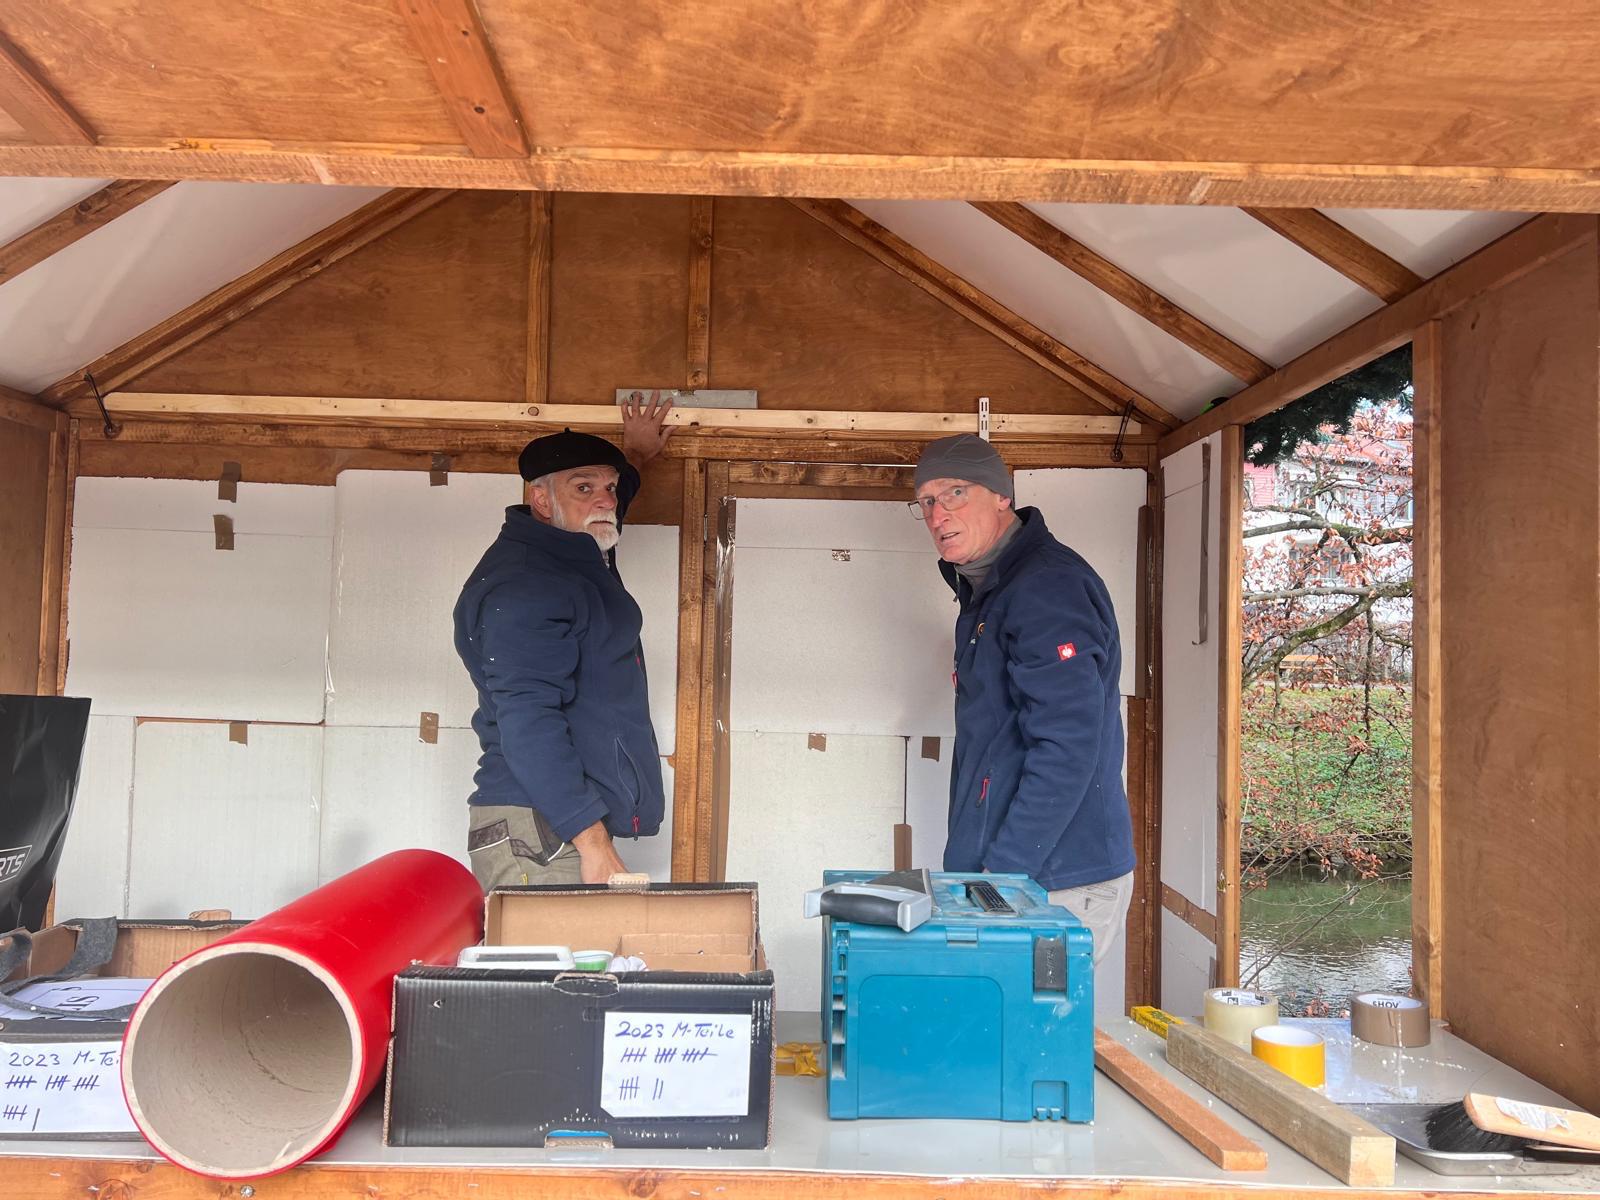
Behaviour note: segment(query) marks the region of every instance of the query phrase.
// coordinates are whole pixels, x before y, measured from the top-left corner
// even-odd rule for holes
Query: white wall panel
[[[904,501],[848,501],[773,499],[741,499],[737,502],[735,548],[752,547],[905,551],[925,556],[930,576],[937,582],[937,556],[924,524],[912,516],[907,506],[911,498],[908,493]]]
[[[943,869],[943,857],[947,839],[951,772],[954,754],[954,737],[940,737],[938,759],[925,758],[922,752],[923,735],[913,735],[907,740],[905,774],[905,819],[912,831],[912,866],[936,871]]]
[[[740,546],[734,556],[731,727],[744,730],[857,734],[953,733],[952,650],[956,609],[950,589],[935,572],[930,555],[868,550],[772,549]]]
[[[434,849],[467,863],[468,801],[481,747],[472,730],[440,729],[438,744],[423,743],[415,729],[330,727],[325,734],[322,768],[319,882],[326,882],[390,851],[409,848]]]
[[[649,684],[650,712],[659,749],[663,755],[673,753],[675,733],[679,591],[679,538],[676,526],[625,525],[616,553],[618,571],[628,591],[640,607],[643,620],[642,639]]]
[[[1190,446],[1164,462],[1166,488],[1163,553],[1163,654],[1161,880],[1198,905],[1214,912],[1218,866],[1217,790],[1219,674],[1219,598],[1221,479],[1220,434]],[[1214,950],[1179,918],[1161,913],[1162,1005],[1182,1014],[1197,1011]],[[1207,637],[1200,643],[1199,611],[1203,544],[1209,547],[1206,570]],[[1210,444],[1212,460],[1209,508],[1202,501],[1202,446]],[[1209,512],[1209,527],[1202,532],[1202,511]],[[1197,939],[1205,945],[1204,955],[1191,944]]]
[[[1136,665],[1137,629],[1138,512],[1146,501],[1147,472],[1134,469],[1054,469],[1021,471],[1015,473],[1016,506],[1035,506],[1041,511],[1053,535],[1081,555],[1095,569],[1107,586],[1117,617],[1122,654],[1121,694],[1133,695]]]
[[[226,723],[141,722],[136,728],[128,916],[138,918],[180,917],[200,908],[227,908],[240,918],[257,918],[317,886],[323,732],[322,728],[251,724],[246,745],[230,742]]]
[[[240,482],[233,502],[218,499],[216,481],[137,478],[83,477],[76,480],[73,516],[74,529],[109,529],[214,533],[213,514],[230,516],[236,534],[267,534],[327,538],[334,536],[334,487]]]
[[[499,532],[506,507],[520,501],[520,481],[516,476],[453,473],[447,486],[433,487],[422,472],[344,471],[337,482],[333,601],[328,645],[327,718],[330,725],[416,728],[421,711],[438,712],[442,728],[468,728],[476,703],[475,691],[454,649],[452,611],[464,582]]]
[[[806,735],[736,732],[732,733],[727,879],[759,884],[762,938],[776,978],[778,1008],[817,1011],[820,990],[821,922],[801,917],[803,892],[821,885],[824,869],[889,870],[893,864],[893,829],[903,809],[904,742],[902,738],[828,736],[826,750],[809,750]]]
[[[59,919],[125,914],[127,867],[134,752],[134,718],[118,716],[91,716],[74,807],[55,879],[55,910]]]
[[[91,697],[96,714],[318,722],[322,719],[327,636],[331,541],[325,536],[237,533],[232,551],[218,551],[211,533],[119,528],[76,528],[73,541],[68,633],[70,648],[67,693]]]

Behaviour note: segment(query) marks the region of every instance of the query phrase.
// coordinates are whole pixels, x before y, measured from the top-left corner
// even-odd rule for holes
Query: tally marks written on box
[[[605,1013],[600,1105],[611,1117],[743,1116],[748,1113],[752,1019],[748,1013],[614,1012]]]

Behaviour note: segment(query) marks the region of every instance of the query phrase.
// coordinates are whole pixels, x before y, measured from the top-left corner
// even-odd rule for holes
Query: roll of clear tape
[[[1248,1052],[1251,1047],[1251,1035],[1256,1028],[1278,1024],[1279,1016],[1277,997],[1264,993],[1233,988],[1210,989],[1204,995],[1203,1026]]]
[[[1351,1033],[1357,1039],[1383,1046],[1408,1048],[1428,1045],[1431,1039],[1430,1010],[1425,1000],[1394,994],[1373,992],[1353,996],[1351,1003]]]

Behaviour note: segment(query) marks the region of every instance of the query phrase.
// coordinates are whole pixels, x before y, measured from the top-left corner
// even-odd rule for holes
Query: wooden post
[[[1442,961],[1443,903],[1442,815],[1443,723],[1441,564],[1442,323],[1434,319],[1419,328],[1413,344],[1413,500],[1413,796],[1412,801],[1413,857],[1412,926],[1414,987],[1418,995],[1428,1001],[1434,1017],[1445,1019]]]
[[[36,689],[38,695],[56,695],[60,693],[58,679],[64,675],[64,620],[66,560],[71,537],[70,515],[76,460],[76,443],[70,419],[58,413],[50,439],[47,505],[43,532],[44,552],[40,606],[39,655]]]
[[[703,579],[705,552],[704,519],[706,487],[706,463],[692,457],[684,461],[684,477],[680,521],[679,622],[677,660],[675,771],[672,870],[673,881],[691,881],[697,878],[695,869],[698,828],[696,803],[700,765],[700,722]]]
[[[1243,427],[1231,424],[1221,432],[1221,449],[1218,578],[1220,600],[1217,643],[1219,656],[1218,757],[1218,870],[1216,962],[1218,986],[1237,987],[1239,975],[1240,911],[1240,809],[1242,649],[1242,573]]]
[[[545,405],[549,396],[551,283],[553,243],[552,238],[553,193],[533,191],[530,195],[528,316],[526,372],[526,400],[529,405]]]
[[[718,857],[717,849],[725,836],[716,827],[719,766],[725,769],[728,749],[726,719],[719,720],[719,708],[726,713],[727,698],[719,677],[727,661],[723,643],[732,633],[719,620],[717,597],[718,572],[718,527],[729,492],[729,463],[721,461],[707,465],[703,511],[700,523],[704,539],[700,577],[701,609],[698,732],[698,761],[695,796],[694,880],[703,882],[714,879]]]
[[[713,226],[713,197],[696,195],[691,201],[690,287],[687,323],[687,388],[692,391],[708,386],[712,254],[714,241]]]

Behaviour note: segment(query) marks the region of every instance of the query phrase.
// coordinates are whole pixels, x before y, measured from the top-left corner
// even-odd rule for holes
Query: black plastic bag
[[[43,920],[74,801],[81,767],[90,707],[89,699],[44,696],[0,695],[0,932],[22,927],[38,929]]]

